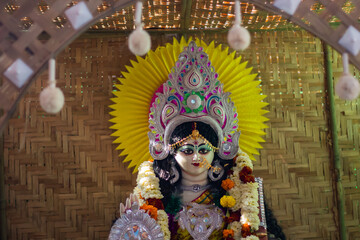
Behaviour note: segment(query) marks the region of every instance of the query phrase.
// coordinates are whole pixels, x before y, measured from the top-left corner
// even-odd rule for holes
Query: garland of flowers
[[[222,181],[221,187],[226,190],[228,194],[223,196],[220,200],[220,204],[224,207],[228,208],[228,212],[225,221],[228,225],[228,228],[223,231],[223,237],[227,240],[237,239],[246,240],[258,240],[259,238],[255,235],[255,231],[259,229],[260,222],[258,214],[259,214],[258,197],[258,183],[255,182],[255,178],[252,174],[253,166],[252,162],[247,154],[239,150],[237,157],[234,160],[234,166],[229,175],[230,175],[228,179]]]
[[[252,162],[247,154],[239,150],[237,157],[234,160],[234,168],[228,173],[229,178],[222,181],[221,186],[228,192],[220,200],[221,206],[228,209],[226,214],[225,221],[227,228],[223,230],[223,238],[227,240],[241,239],[242,240],[258,240],[259,238],[255,235],[255,231],[259,229],[260,221],[258,215],[259,211],[258,200],[258,186],[252,173],[253,166]],[[164,239],[170,239],[169,220],[163,204],[161,200],[163,196],[160,191],[159,180],[156,176],[153,170],[153,165],[152,161],[147,161],[140,164],[139,171],[137,178],[137,186],[134,190],[134,193],[139,199],[140,208],[145,210],[151,217],[155,219],[161,228],[164,234]]]
[[[140,208],[144,210],[153,218],[155,219],[161,228],[164,235],[164,240],[170,240],[170,234],[168,222],[168,215],[164,210],[164,206],[161,200],[163,197],[160,190],[159,184],[159,180],[156,176],[153,169],[153,161],[144,161],[139,167],[139,172],[137,178],[137,186],[134,190],[134,194],[138,197],[140,206]]]

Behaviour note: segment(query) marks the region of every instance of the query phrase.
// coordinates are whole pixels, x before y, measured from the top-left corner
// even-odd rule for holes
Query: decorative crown
[[[149,121],[150,132],[148,134],[150,142],[149,146],[152,157],[159,160],[167,157],[170,149],[170,138],[173,131],[176,127],[185,122],[191,122],[200,121],[208,124],[214,129],[218,136],[219,141],[217,147],[219,147],[218,156],[224,159],[230,159],[234,157],[238,150],[238,145],[240,133],[237,129],[238,127],[238,122],[236,109],[229,96],[230,92],[223,92],[223,86],[218,79],[218,75],[209,60],[208,55],[204,52],[202,47],[198,47],[195,42],[190,42],[189,46],[185,47],[183,52],[179,56],[178,60],[172,69],[168,79],[156,92],[150,108]]]

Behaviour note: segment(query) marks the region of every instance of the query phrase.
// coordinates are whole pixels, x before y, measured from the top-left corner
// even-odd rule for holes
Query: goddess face
[[[178,149],[176,153],[175,158],[181,169],[189,175],[196,176],[208,170],[208,169],[212,162],[214,157],[214,153],[209,146],[205,143],[203,139],[199,138],[193,139],[191,138],[183,143],[183,145]]]

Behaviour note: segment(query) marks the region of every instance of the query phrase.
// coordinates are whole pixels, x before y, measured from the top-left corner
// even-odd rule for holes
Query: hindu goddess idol
[[[237,109],[228,92],[223,91],[224,86],[220,81],[221,77],[216,71],[203,47],[191,41],[180,54],[167,79],[158,86],[152,97],[147,111],[149,149],[152,159],[138,162],[137,184],[132,195],[128,198],[125,205],[120,204],[121,217],[114,223],[108,239],[244,239],[249,240],[259,239],[259,226],[265,226],[263,217],[259,213],[259,200],[258,183],[252,174],[253,165],[248,154],[239,148],[239,118],[249,126],[247,138],[251,140],[251,119],[244,120],[241,115],[243,109]],[[135,112],[116,115],[114,122],[125,128],[121,121],[129,118],[129,114],[136,114],[136,110],[129,110]],[[124,98],[138,98],[132,101],[145,105],[141,98],[121,89]],[[260,103],[264,96],[260,96],[257,88],[257,98],[259,109],[265,105]],[[228,69],[227,74],[236,79],[240,76]],[[131,149],[141,155],[144,149]],[[138,84],[148,84],[142,78]],[[135,139],[126,139],[135,145]],[[122,105],[113,108],[117,111]],[[262,131],[256,129],[255,135]],[[213,52],[223,53],[219,49]],[[127,131],[132,131],[130,124]],[[122,102],[120,98],[114,102]],[[261,114],[252,116],[259,118]],[[150,59],[155,56],[149,54]],[[234,80],[234,87],[238,86]],[[125,154],[131,155],[129,150]],[[136,130],[131,134],[137,134]]]

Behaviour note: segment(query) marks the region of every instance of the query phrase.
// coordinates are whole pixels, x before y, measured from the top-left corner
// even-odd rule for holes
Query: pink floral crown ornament
[[[170,151],[170,138],[172,133],[176,127],[185,122],[192,122],[196,121],[203,122],[210,125],[215,131],[218,137],[218,156],[224,159],[231,159],[235,157],[238,151],[238,145],[240,133],[238,130],[238,116],[234,104],[229,96],[231,93],[223,91],[223,85],[218,78],[219,77],[211,63],[207,54],[203,51],[203,47],[199,47],[192,41],[179,56],[178,60],[172,69],[167,80],[156,92],[151,105],[149,117],[149,125],[150,131],[148,134],[150,142],[149,147],[151,156],[155,159],[161,160],[166,158]]]

